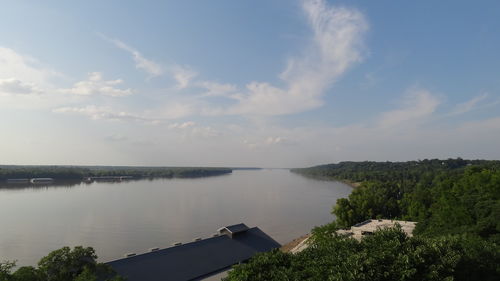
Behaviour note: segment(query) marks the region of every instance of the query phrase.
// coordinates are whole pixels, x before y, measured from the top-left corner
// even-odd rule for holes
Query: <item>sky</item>
[[[393,1],[269,0],[238,1],[230,0],[196,1],[96,1],[12,1],[0,0],[0,164],[91,165],[302,167],[342,161],[401,161],[433,158],[500,159],[500,1]]]

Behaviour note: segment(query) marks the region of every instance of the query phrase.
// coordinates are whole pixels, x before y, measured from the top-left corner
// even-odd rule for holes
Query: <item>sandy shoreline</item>
[[[307,235],[303,235],[285,244],[280,248],[281,251],[286,253],[289,252],[296,247],[305,240],[309,238],[312,235],[310,234],[305,234]]]
[[[356,188],[360,186],[361,184],[361,182],[353,182],[346,180],[340,180],[340,182],[344,183],[352,187],[352,188]]]

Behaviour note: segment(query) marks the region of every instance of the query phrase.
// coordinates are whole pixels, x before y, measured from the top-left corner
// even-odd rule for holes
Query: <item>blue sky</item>
[[[297,167],[348,160],[405,160],[454,157],[500,159],[500,3],[496,1],[374,1],[278,0],[228,1],[1,1],[0,18],[0,158],[2,164],[69,164]]]

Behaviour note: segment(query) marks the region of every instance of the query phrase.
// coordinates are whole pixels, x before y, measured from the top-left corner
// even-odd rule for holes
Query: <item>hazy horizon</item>
[[[416,1],[412,2],[299,0],[217,1],[163,1],[133,2],[91,0],[82,2],[50,1],[10,1],[3,4],[0,13],[0,121],[0,165],[170,166],[294,168],[346,161],[401,161],[438,158],[500,159],[500,35],[500,2]]]
[[[414,159],[397,161],[381,160],[357,160],[359,161],[344,160],[335,162],[331,162],[319,163],[308,166],[286,167],[260,166],[236,166],[232,165],[222,166],[195,166],[189,165],[185,166],[163,165],[129,165],[125,164],[121,165],[112,165],[90,164],[24,164],[6,164],[0,163],[0,167],[5,166],[49,166],[72,167],[136,167],[149,168],[147,167],[156,168],[219,168],[242,169],[283,169],[287,170],[291,169],[302,168],[332,164],[337,164],[341,162],[362,162],[366,161],[371,162],[398,162],[417,161],[435,159],[443,160],[460,158],[462,157],[456,157],[454,158],[436,158]],[[500,160],[500,159],[466,159],[461,158],[465,160]]]

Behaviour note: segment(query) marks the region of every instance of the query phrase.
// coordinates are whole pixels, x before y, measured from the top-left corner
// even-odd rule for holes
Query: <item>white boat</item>
[[[31,181],[31,183],[49,183],[54,181],[54,179],[52,178],[32,178]]]

